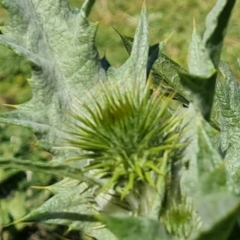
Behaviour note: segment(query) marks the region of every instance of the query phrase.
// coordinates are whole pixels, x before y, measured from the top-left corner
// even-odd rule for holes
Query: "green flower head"
[[[113,187],[120,191],[122,198],[130,191],[136,191],[136,186],[140,183],[147,183],[157,188],[160,180],[166,173],[168,163],[177,158],[180,153],[179,149],[184,146],[179,140],[180,132],[178,128],[181,121],[181,117],[172,116],[168,113],[168,109],[170,101],[161,96],[153,96],[149,97],[149,92],[142,90],[138,87],[123,92],[120,87],[102,85],[102,100],[91,97],[92,104],[81,104],[87,114],[84,116],[73,115],[77,121],[76,128],[71,134],[75,136],[74,140],[70,140],[71,145],[81,149],[84,152],[75,159],[80,160],[90,160],[85,167],[85,171],[94,170],[95,174],[108,179],[107,184],[102,188],[106,190]]]

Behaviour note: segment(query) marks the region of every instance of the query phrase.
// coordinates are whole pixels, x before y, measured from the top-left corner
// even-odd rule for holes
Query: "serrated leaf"
[[[221,137],[220,142],[221,140],[221,151],[226,152],[225,159],[227,168],[232,175],[240,168],[239,155],[240,140],[239,131],[240,127],[239,120],[240,109],[239,111],[240,97],[240,88],[234,75],[229,66],[225,62],[220,62],[219,69],[224,78],[224,81],[218,81],[216,94],[219,106],[220,106],[221,122],[220,120]]]
[[[121,38],[123,44],[129,55],[131,54],[133,44],[134,40],[134,38],[132,37],[126,36],[122,34],[116,29],[114,28],[117,33],[118,33]]]
[[[191,196],[196,190],[196,185],[198,182],[200,177],[203,173],[212,171],[222,162],[222,158],[215,148],[212,142],[212,138],[217,136],[218,132],[210,126],[208,122],[205,121],[198,110],[197,111],[191,103],[189,109],[185,110],[186,117],[182,124],[187,128],[183,135],[183,141],[187,141],[189,143],[184,152],[184,161],[187,169],[183,169],[181,181],[181,190],[186,193],[183,195]]]
[[[50,1],[29,0],[25,1],[14,1],[6,0],[4,4],[10,15],[10,22],[9,26],[3,28],[4,35],[0,35],[0,42],[5,45],[11,48],[16,52],[29,60],[32,68],[32,76],[29,80],[33,97],[29,102],[19,105],[15,111],[2,114],[0,118],[1,122],[16,124],[32,128],[38,134],[44,146],[56,155],[73,154],[69,151],[65,150],[60,153],[57,149],[52,149],[53,146],[61,146],[65,143],[64,138],[67,136],[61,131],[66,127],[65,123],[71,121],[65,111],[77,111],[74,108],[74,98],[83,97],[85,90],[89,90],[100,80],[106,80],[105,70],[101,66],[97,51],[94,44],[97,27],[97,24],[90,23],[86,18],[89,14],[95,0],[86,0],[81,9],[72,8],[64,0]]]
[[[209,55],[215,66],[216,68],[218,65],[223,42],[226,32],[227,27],[231,14],[231,13],[236,1],[234,0],[218,0],[214,7],[213,8],[209,13],[206,19],[206,29],[204,33],[203,40],[204,44],[208,50],[209,51]]]
[[[206,120],[210,121],[211,112],[213,104],[216,80],[217,75],[215,68],[217,68],[220,57],[220,54],[227,24],[231,14],[232,9],[234,5],[235,1],[218,1],[214,8],[212,10],[207,17],[206,22],[206,29],[202,40],[197,33],[194,25],[194,30],[192,36],[192,40],[189,48],[189,52],[188,65],[190,74],[183,73],[179,73],[181,77],[181,81],[183,85],[189,92],[188,94],[190,99],[200,110]]]
[[[187,98],[187,95],[180,81],[179,71],[180,73],[180,71],[184,73],[185,71],[187,74],[187,71],[174,61],[167,56],[161,52],[160,52],[157,58],[152,67],[153,71],[153,80],[154,80],[159,83],[158,84],[160,87],[160,91],[163,84],[163,93],[166,87],[168,94],[175,93],[176,95],[177,100],[185,104],[188,104],[189,102]]]
[[[153,64],[156,59],[157,59],[159,51],[161,47],[161,42],[159,45],[158,43],[151,46],[149,46],[148,54],[147,67],[147,77],[148,77]],[[126,36],[122,34],[118,31],[115,28],[115,30],[119,35],[120,36],[124,46],[130,56],[132,49],[133,46],[134,38]]]
[[[212,10],[208,15],[206,19],[206,29],[204,33],[203,39],[197,35],[195,27],[192,36],[192,40],[189,49],[189,54],[188,63],[189,71],[191,75],[185,74],[179,74],[182,76],[181,81],[184,87],[189,90],[190,98],[197,107],[199,108],[206,120],[210,120],[211,111],[213,103],[215,89],[216,77],[217,76],[215,68],[217,68],[219,62],[222,45],[226,30],[228,21],[235,3],[235,1],[229,1],[218,1]]]
[[[228,64],[220,60],[219,67],[220,72],[224,78],[224,80],[222,81],[218,80],[218,86],[216,94],[220,105],[221,107],[221,114],[223,118],[222,126],[223,125],[228,125],[233,127],[235,126],[239,126],[240,128],[240,124],[238,120],[238,117],[240,113],[239,105],[240,99],[240,88],[236,78],[234,74]]]
[[[58,162],[47,163],[28,160],[21,160],[13,158],[7,158],[1,157],[0,160],[0,167],[3,168],[11,168],[21,170],[28,170],[36,172],[42,172],[47,173],[53,175],[64,177],[70,177],[81,181],[85,181],[89,183],[93,183],[98,184],[100,182],[89,178],[83,174],[82,169],[75,166],[74,167],[69,165],[70,164],[62,164]]]
[[[179,80],[180,79],[178,75],[176,70],[181,68],[182,72],[184,69],[179,66],[179,65],[162,53],[163,48],[166,43],[167,39],[157,44],[155,44],[149,47],[148,53],[147,70],[147,75],[149,84],[151,89],[156,89],[160,88],[165,94],[171,96],[174,92],[174,99],[175,99],[187,105],[189,103],[187,99],[183,96],[184,92]],[[125,47],[128,53],[131,54],[132,47],[134,38],[126,36],[120,33],[116,30],[120,36]],[[178,78],[178,81],[172,82],[174,78]],[[165,70],[161,68],[165,65]]]
[[[110,80],[119,84],[123,85],[128,83],[135,84],[145,87],[146,77],[146,71],[148,52],[148,26],[146,9],[145,5],[143,5],[138,26],[136,31],[130,56],[128,60],[118,69],[111,67],[109,68],[107,73]],[[133,86],[135,85],[130,85]]]
[[[56,194],[41,206],[30,213],[24,217],[18,220],[17,222],[34,222],[43,221],[47,223],[55,224],[66,225],[71,229],[79,230],[83,231],[83,233],[93,237],[95,237],[99,240],[111,239],[115,239],[113,235],[100,223],[99,224],[98,220],[93,216],[99,213],[98,212],[94,205],[93,193],[91,188],[90,188],[84,183],[70,186],[72,187],[62,185],[63,188],[60,188],[61,182],[58,186],[58,193]]]
[[[211,59],[210,58],[209,53],[206,48],[203,41],[196,31],[195,26],[194,27],[191,42],[189,46],[188,61],[188,65],[189,73],[193,75],[205,78],[208,78],[212,76],[215,71],[215,68],[213,63]]]
[[[117,236],[118,240],[131,240],[135,239],[142,240],[168,240],[173,239],[169,236],[168,236],[164,228],[160,225],[158,221],[153,220],[145,218],[128,216],[124,217],[120,217],[107,215],[100,215],[99,218],[113,233]]]
[[[199,174],[198,182],[195,183],[195,191],[192,196],[193,204],[198,215],[200,219],[200,226],[197,230],[195,229],[189,239],[192,240],[212,240],[216,239],[227,240],[233,228],[236,223],[239,212],[240,206],[240,198],[234,195],[233,192],[229,191],[228,181],[226,168],[224,162],[219,162],[221,163],[216,163],[215,169],[206,169]]]

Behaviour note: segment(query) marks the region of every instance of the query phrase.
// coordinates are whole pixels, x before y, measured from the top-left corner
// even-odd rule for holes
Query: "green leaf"
[[[34,216],[32,211],[32,215],[30,215],[25,218],[19,220],[19,221],[26,222],[35,222],[53,220],[57,219],[60,221],[62,220],[71,222],[75,221],[86,222],[97,222],[96,218],[92,215],[78,214],[80,213],[72,212],[54,212],[48,211],[44,213],[39,213],[35,215]]]
[[[181,79],[181,83],[182,83],[185,89],[186,94],[188,95],[188,99],[199,109],[204,118],[208,121],[210,120],[211,112],[213,104],[215,88],[215,85],[217,73],[215,70],[209,77],[205,77],[188,74],[183,72],[179,72],[179,75]]]
[[[200,187],[199,192],[195,195],[194,200],[196,207],[196,209],[202,221],[202,225],[198,233],[193,234],[194,237],[190,238],[196,240],[213,240],[217,239],[222,240],[228,240],[232,230],[237,221],[239,213],[240,207],[240,197],[234,196],[232,192],[228,191],[226,184],[227,184],[226,179],[227,178],[222,175],[226,175],[226,170],[223,164],[222,166],[211,173],[207,173],[203,175],[200,181],[199,187]],[[201,187],[200,186],[204,186],[204,189]]]
[[[204,33],[203,40],[204,44],[207,49],[209,53],[209,55],[213,62],[216,68],[218,65],[219,61],[223,42],[226,32],[227,27],[231,14],[233,8],[235,4],[236,0],[218,0],[214,7],[213,8],[209,13],[206,19],[206,29]]]
[[[198,182],[195,182],[195,189],[192,195],[192,199],[195,210],[200,220],[198,229],[195,229],[189,239],[192,240],[212,240],[216,239],[227,240],[233,228],[236,223],[240,208],[240,200],[239,196],[234,195],[232,191],[229,190],[229,185],[228,176],[225,165],[222,161],[222,163],[216,163],[214,169],[206,169],[199,174]],[[206,152],[205,155],[211,155],[210,152]]]
[[[34,222],[43,221],[47,223],[53,224],[66,225],[71,229],[80,230],[85,234],[90,236],[95,237],[99,240],[111,239],[115,239],[113,235],[105,228],[98,221],[94,216],[98,214],[97,210],[95,205],[94,207],[93,190],[84,183],[74,183],[69,178],[69,180],[62,182],[57,183],[57,185],[49,186],[48,189],[58,189],[58,192],[41,206],[30,213],[24,217],[18,220],[17,223],[22,222]]]
[[[188,95],[190,100],[199,108],[205,119],[209,121],[210,119],[214,96],[216,80],[217,74],[215,70],[218,66],[220,55],[228,21],[235,3],[235,1],[221,1],[219,0],[216,4],[212,10],[208,15],[206,19],[206,29],[204,33],[203,39],[197,35],[195,27],[193,32],[192,39],[189,49],[189,53],[188,64],[190,75],[183,72],[182,74],[180,71],[181,81],[184,87],[189,91]]]
[[[148,81],[150,81],[151,88],[156,89],[160,88],[163,93],[170,96],[175,93],[174,99],[175,99],[187,105],[189,102],[184,96],[184,91],[180,83],[179,78],[177,71],[179,68],[182,71],[186,71],[182,68],[175,62],[162,53],[162,48],[166,41],[164,41],[159,44],[156,44],[149,47],[148,55],[147,72],[147,77],[149,77]],[[120,36],[125,47],[128,53],[130,54],[132,49],[134,38],[123,35],[117,31]]]
[[[154,62],[157,59],[158,55],[160,49],[161,51],[162,44],[163,46],[165,42],[159,44],[155,44],[149,47],[148,53],[147,70],[147,76],[148,78],[151,69]],[[115,30],[119,35],[120,36],[124,46],[130,56],[132,50],[134,39],[134,38],[126,36],[122,34],[118,31],[115,28]]]
[[[239,105],[240,97],[240,93],[239,84],[234,74],[228,64],[220,60],[219,67],[220,72],[224,78],[223,82],[219,80],[217,86],[217,90],[216,94],[221,108],[221,115],[223,118],[222,126],[224,125],[228,125],[234,127],[240,127],[240,124],[238,120],[238,117],[240,113]]]
[[[71,166],[68,164],[62,164],[58,162],[53,162],[49,163],[33,161],[29,160],[21,160],[14,158],[7,158],[1,157],[0,160],[0,167],[3,168],[11,168],[21,170],[28,170],[36,172],[42,172],[47,173],[53,175],[64,177],[69,177],[82,181],[86,181],[86,182],[98,184],[99,182],[87,177],[87,176],[83,175],[82,169],[75,166]]]
[[[207,49],[204,45],[204,43],[200,36],[197,33],[194,24],[194,29],[192,35],[192,39],[189,47],[188,62],[189,74],[184,72],[178,72],[181,78],[181,82],[186,90],[189,100],[194,103],[195,106],[199,108],[201,112],[205,119],[209,121],[211,114],[212,107],[214,98],[216,78],[217,76],[217,72],[212,61],[209,56],[209,53]]]
[[[236,197],[230,196],[225,193],[218,193],[220,194],[215,193],[214,195],[198,199],[202,202],[197,209],[204,223],[204,227],[201,229],[199,234],[195,237],[190,239],[197,240],[216,240],[214,239],[223,240],[228,240],[231,232],[233,228],[236,223],[238,215],[240,208],[240,201]]]
[[[117,33],[118,33],[121,38],[122,42],[124,46],[127,51],[127,52],[130,56],[131,53],[134,40],[134,39],[133,37],[129,37],[122,34],[116,29],[114,28]]]
[[[148,26],[146,9],[145,5],[143,5],[137,29],[135,35],[129,59],[118,69],[110,67],[107,72],[108,77],[111,81],[116,82],[120,85],[125,85],[129,83],[131,87],[136,86],[133,84],[139,85],[145,88],[146,76],[146,72],[148,52]]]
[[[81,8],[81,13],[84,18],[87,18],[88,17],[95,2],[95,0],[87,0],[89,1],[85,1],[83,4]]]
[[[188,105],[189,101],[188,100],[188,96],[185,91],[185,90],[182,85],[180,79],[179,72],[188,72],[177,63],[161,52],[159,52],[158,57],[154,63],[152,67],[153,71],[152,81],[154,85],[160,88],[160,91],[162,91],[167,94],[171,96],[174,92],[176,94],[175,98],[184,104]]]
[[[220,131],[220,120],[221,122],[220,113],[221,109],[220,111],[219,101],[218,103],[216,92],[214,95],[212,108],[211,113],[210,120],[210,124],[218,131]],[[218,80],[217,80],[215,88],[215,93],[217,90]],[[216,145],[219,146],[219,144]]]
[[[239,156],[240,138],[238,133],[240,128],[239,117],[240,112],[239,108],[240,98],[240,90],[239,85],[232,71],[229,66],[225,63],[221,61],[219,65],[219,69],[224,78],[224,81],[218,81],[216,94],[219,106],[220,106],[221,122],[220,120],[221,137],[220,142],[221,140],[221,151],[225,154],[225,158],[226,166],[229,172],[234,175],[236,171],[240,168]]]
[[[189,143],[184,152],[183,164],[187,167],[183,169],[181,181],[181,189],[184,194],[182,195],[192,196],[196,191],[196,185],[199,181],[200,176],[204,173],[213,171],[217,167],[222,163],[222,159],[220,155],[215,148],[212,141],[218,134],[218,132],[210,126],[208,122],[205,121],[199,111],[196,110],[191,103],[186,111],[185,109],[186,118],[184,118],[183,125],[186,126],[186,131],[184,131],[182,138]]]
[[[194,25],[191,42],[189,46],[188,61],[188,65],[189,73],[193,75],[205,78],[209,78],[215,72],[215,68],[209,56],[209,53],[206,48],[203,41],[199,35],[197,33]]]
[[[122,217],[113,216],[107,215],[103,215],[103,214],[99,216],[100,221],[101,221],[117,236],[118,240],[131,240],[135,239],[142,240],[168,240],[172,239],[166,232],[164,228],[157,221],[146,218],[128,216]]]
[[[15,124],[32,128],[38,135],[44,147],[56,155],[62,156],[58,159],[64,160],[64,155],[73,155],[74,151],[61,150],[51,148],[57,146],[62,146],[66,144],[64,139],[67,135],[62,132],[67,123],[72,121],[66,113],[68,111],[77,111],[74,106],[74,99],[84,97],[84,91],[89,90],[100,80],[106,80],[105,70],[101,66],[99,56],[94,44],[97,28],[97,24],[91,23],[86,19],[95,1],[93,0],[86,0],[81,9],[71,8],[66,1],[60,0],[41,1],[37,0],[20,1],[16,0],[12,1],[8,0],[3,3],[8,10],[10,17],[10,24],[3,28],[4,35],[0,35],[0,42],[5,45],[11,48],[17,53],[25,57],[30,62],[32,70],[32,76],[28,81],[32,90],[32,99],[26,103],[16,106],[17,110],[0,115],[0,122]]]

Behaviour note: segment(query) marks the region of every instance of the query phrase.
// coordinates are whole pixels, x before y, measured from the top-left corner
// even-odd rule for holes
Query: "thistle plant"
[[[4,4],[10,15],[10,24],[1,29],[0,42],[28,60],[32,70],[32,75],[28,82],[32,89],[33,97],[29,102],[15,106],[16,110],[1,114],[0,122],[20,125],[32,128],[43,147],[52,153],[52,161],[48,163],[19,159],[0,158],[0,166],[4,168],[16,168],[24,170],[39,171],[64,177],[61,181],[52,185],[38,188],[51,191],[54,195],[41,206],[14,223],[43,221],[52,224],[61,224],[80,231],[83,239],[111,240],[116,239],[128,240],[139,239],[150,240],[154,239],[223,240],[231,239],[234,229],[238,228],[237,221],[240,205],[238,179],[239,165],[238,160],[239,130],[238,115],[239,87],[232,72],[226,63],[220,61],[220,54],[227,26],[235,1],[218,0],[206,19],[206,28],[203,36],[198,35],[195,25],[189,49],[188,70],[184,69],[163,53],[163,42],[150,46],[148,42],[148,29],[146,7],[143,6],[135,36],[129,37],[119,33],[130,56],[120,68],[115,68],[104,58],[100,58],[94,43],[98,24],[89,22],[87,18],[95,1],[86,0],[80,9],[70,7],[65,0],[52,1],[29,0],[25,1],[5,0]],[[218,68],[223,76],[223,81],[218,79]]]
[[[167,108],[169,104],[167,100],[163,101],[162,97],[153,97],[149,99],[149,91],[144,91],[143,95],[140,88],[132,86],[135,92],[131,91],[123,92],[113,84],[111,88],[103,86],[103,100],[99,103],[92,95],[92,100],[94,107],[90,109],[89,104],[81,104],[85,110],[87,117],[77,115],[73,115],[77,122],[75,131],[69,134],[76,136],[76,140],[70,140],[71,145],[83,150],[83,153],[75,158],[77,160],[84,160],[89,159],[89,164],[85,166],[84,171],[95,170],[94,175],[105,176],[111,176],[110,179],[103,188],[108,189],[114,185],[119,189],[123,183],[121,193],[122,199],[126,196],[128,192],[136,192],[140,189],[136,185],[139,181],[142,184],[148,184],[157,189],[161,186],[163,180],[166,176],[168,161],[174,161],[180,158],[180,148],[183,148],[184,144],[180,143],[180,133],[176,130],[180,124],[180,118],[177,116],[166,116]]]

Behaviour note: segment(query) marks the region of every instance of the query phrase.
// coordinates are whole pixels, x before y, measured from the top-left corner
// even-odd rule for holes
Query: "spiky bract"
[[[74,135],[75,139],[70,141],[71,145],[81,149],[84,153],[74,159],[79,160],[90,159],[89,164],[85,167],[85,171],[94,170],[96,174],[110,179],[103,188],[117,187],[120,191],[123,197],[136,186],[136,182],[146,182],[155,187],[159,186],[162,177],[166,175],[168,163],[175,159],[179,153],[178,149],[183,147],[183,144],[179,142],[180,133],[178,129],[181,118],[169,114],[167,110],[170,102],[161,96],[149,98],[149,92],[142,93],[142,90],[137,87],[131,90],[123,91],[118,87],[102,85],[103,96],[101,100],[91,97],[92,101],[92,107],[85,103],[81,104],[86,112],[85,116],[73,115],[77,122],[75,131],[70,133]]]
[[[185,197],[184,198],[183,197],[179,203],[174,200],[173,199],[171,203],[167,203],[169,204],[169,206],[166,211],[161,217],[161,221],[165,226],[168,232],[170,233],[179,239],[188,239],[192,233],[193,232],[201,227],[201,220],[199,216],[198,216],[196,212],[193,204],[190,200]]]

